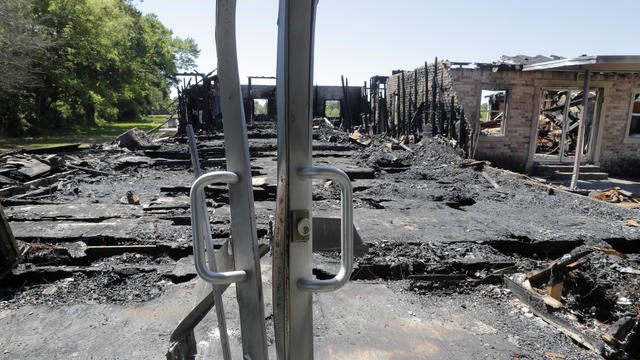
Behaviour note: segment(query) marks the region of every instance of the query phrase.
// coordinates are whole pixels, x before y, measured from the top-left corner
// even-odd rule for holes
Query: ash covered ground
[[[339,167],[352,178],[354,193],[354,223],[369,251],[356,259],[352,280],[359,284],[383,284],[399,297],[410,295],[417,303],[447,299],[453,308],[479,303],[490,313],[485,321],[496,321],[506,333],[512,328],[517,339],[511,342],[520,350],[509,358],[543,358],[546,350],[534,339],[545,337],[542,325],[532,325],[529,335],[522,335],[526,328],[511,316],[504,318],[497,308],[509,312],[524,306],[502,283],[502,277],[537,271],[577,249],[592,249],[564,278],[563,307],[549,312],[600,343],[607,334],[613,339],[602,354],[609,358],[638,357],[640,282],[640,229],[627,225],[628,220],[640,220],[639,210],[616,206],[532,181],[517,174],[468,160],[443,139],[426,137],[416,143],[408,143],[411,153],[383,137],[374,137],[368,147],[352,142],[343,131],[322,127],[314,129],[314,164]],[[196,276],[190,257],[192,252],[188,191],[194,176],[185,139],[167,139],[145,149],[129,150],[109,145],[57,154],[71,164],[104,172],[99,174],[71,168],[51,170],[42,176],[65,174],[41,190],[2,196],[6,215],[25,258],[0,286],[0,310],[7,314],[33,305],[59,309],[76,304],[114,304],[133,307],[159,298],[170,289],[192,282]],[[260,242],[268,244],[275,207],[276,181],[276,132],[270,125],[251,128],[249,134],[257,220]],[[225,187],[207,188],[214,240],[221,245],[228,236],[230,218]],[[197,137],[203,171],[225,170],[223,134]],[[314,215],[338,217],[340,197],[338,189],[328,182],[314,182]],[[562,333],[554,349],[571,358],[600,358]],[[314,274],[322,279],[336,272],[338,254],[331,252],[316,254]],[[28,160],[29,154],[14,154],[6,159]],[[139,204],[131,204],[126,194],[139,198]],[[543,282],[532,289],[543,294]]]

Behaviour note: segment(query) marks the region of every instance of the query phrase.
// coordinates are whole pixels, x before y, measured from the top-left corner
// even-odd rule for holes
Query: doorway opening
[[[580,119],[583,111],[583,90],[576,88],[542,88],[539,110],[535,154],[535,159],[539,161],[558,162],[573,162],[575,158]],[[585,119],[585,126],[584,141],[582,150],[582,162],[591,162],[593,155],[593,151],[596,128],[595,124],[597,117],[600,94],[600,89],[592,87],[588,93],[587,111]]]

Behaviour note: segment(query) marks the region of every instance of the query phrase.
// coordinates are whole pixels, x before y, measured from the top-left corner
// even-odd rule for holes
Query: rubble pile
[[[374,168],[382,175],[393,174],[394,181],[363,191],[371,203],[377,203],[388,209],[393,198],[418,199],[437,202],[454,209],[464,211],[482,204],[485,209],[496,208],[488,203],[507,205],[511,211],[530,218],[530,227],[519,223],[505,224],[508,232],[502,236],[488,232],[479,238],[466,235],[473,229],[466,229],[465,237],[474,239],[471,243],[462,238],[455,242],[440,243],[433,238],[435,234],[423,233],[421,239],[410,236],[421,224],[404,225],[404,239],[396,241],[382,241],[371,245],[368,253],[356,261],[353,279],[382,279],[407,281],[406,289],[425,294],[478,291],[477,286],[484,284],[498,284],[510,290],[502,281],[520,276],[519,287],[527,274],[567,258],[572,253],[588,249],[584,257],[571,262],[571,267],[556,276],[564,285],[552,306],[543,302],[549,298],[546,288],[549,278],[528,287],[524,296],[513,295],[530,306],[544,306],[552,325],[569,334],[577,334],[578,343],[610,359],[638,358],[640,322],[640,249],[637,243],[640,216],[631,209],[620,209],[591,201],[589,197],[608,202],[639,202],[638,196],[615,187],[583,196],[512,173],[492,168],[488,162],[465,159],[460,150],[450,146],[445,138],[424,138],[414,143],[407,143],[409,151],[381,137],[374,136],[371,144],[360,151],[357,164]],[[563,234],[554,234],[553,221],[558,222],[558,215],[537,214],[533,209],[562,209],[572,212],[572,217],[585,219],[596,216],[615,226],[615,230],[595,234],[582,228],[571,236],[569,228],[562,229]],[[500,223],[510,221],[497,214],[485,220]],[[462,219],[456,226],[468,227],[470,223]],[[529,296],[541,299],[539,303],[528,300]],[[413,186],[406,186],[408,179]]]
[[[353,181],[355,228],[369,250],[355,260],[352,281],[383,282],[396,291],[414,294],[421,299],[458,294],[509,313],[523,307],[578,343],[578,348],[558,343],[555,352],[539,344],[520,343],[537,358],[561,351],[587,358],[603,355],[611,360],[637,356],[640,276],[640,230],[638,210],[613,205],[530,180],[492,166],[487,162],[470,159],[447,138],[424,136],[396,140],[362,131],[347,133],[323,120],[314,123],[313,164],[340,167]],[[192,260],[189,191],[194,176],[186,138],[176,137],[129,147],[111,145],[46,149],[39,152],[17,151],[0,155],[0,197],[23,260],[0,284],[0,311],[41,303],[54,308],[76,303],[137,304],[161,296],[170,286],[191,281],[196,275]],[[270,241],[275,210],[277,161],[277,133],[271,124],[258,122],[248,129],[258,234],[265,245]],[[206,190],[215,245],[220,247],[230,238],[227,189],[223,186],[209,186]],[[224,135],[215,133],[196,136],[203,172],[226,169]],[[335,217],[340,208],[340,191],[331,181],[318,181],[313,184],[314,217]],[[314,254],[314,273],[319,279],[334,276],[340,255],[332,250]],[[616,195],[619,201],[636,200],[617,189],[607,189],[606,197]]]
[[[616,186],[605,189],[596,191],[593,192],[592,197],[601,201],[613,203],[625,203],[631,205],[640,204],[640,196],[637,195],[628,191],[623,190],[619,187]]]

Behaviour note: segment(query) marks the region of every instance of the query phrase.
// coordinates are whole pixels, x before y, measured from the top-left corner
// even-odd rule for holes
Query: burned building
[[[177,108],[176,110],[178,117],[178,134],[185,134],[187,124],[191,123],[195,131],[202,130],[210,132],[222,129],[222,121],[219,96],[218,79],[216,75],[211,76],[212,72],[208,74],[192,73],[184,73],[176,75],[192,77],[196,80],[191,85],[191,78],[188,84],[185,82],[182,88],[178,88]]]
[[[185,134],[186,124],[191,123],[196,132],[200,130],[208,132],[222,131],[222,120],[217,75],[189,73],[180,75],[195,76],[194,84],[185,83],[178,93],[178,116],[179,120],[178,133]],[[314,85],[313,90],[313,98],[312,113],[313,117],[342,118],[346,123],[358,125],[361,123],[359,113],[366,112],[361,86],[351,86],[343,79],[343,86],[332,86]],[[276,94],[277,90],[275,84],[255,84],[256,80],[270,80],[275,81],[275,77],[263,76],[249,76],[247,83],[241,86],[245,116],[248,124],[252,124],[256,121],[266,121],[275,122],[277,117]]]
[[[471,130],[472,125],[458,95],[449,72],[450,63],[446,61],[440,61],[436,58],[433,63],[427,64],[412,71],[397,70],[388,78],[385,86],[387,114],[387,130],[379,129],[379,131],[398,137],[413,135],[417,139],[424,133],[434,136],[441,135],[453,140],[453,144],[463,149],[468,154],[472,144]]]
[[[426,122],[440,116],[428,99],[434,95],[429,84],[436,80],[436,87],[445,96],[444,106],[460,106],[470,127],[471,139],[470,156],[479,159],[487,159],[500,166],[520,171],[532,172],[556,169],[556,175],[567,175],[567,166],[573,163],[576,153],[579,121],[583,111],[583,89],[586,70],[590,79],[581,163],[584,167],[583,176],[596,178],[607,176],[606,172],[616,175],[637,176],[640,172],[640,74],[640,56],[583,56],[571,59],[520,56],[516,57],[503,57],[502,61],[493,63],[456,63],[444,61],[424,67],[411,71],[400,71],[390,77],[387,83],[387,110],[405,121],[421,101],[427,101]],[[440,75],[433,74],[438,68]]]
[[[314,99],[312,107],[313,117],[342,118],[349,116],[352,122],[359,123],[358,116],[364,110],[361,98],[361,86],[337,86],[315,85],[312,90]],[[276,101],[276,85],[253,85],[251,79],[264,77],[249,77],[248,83],[241,86],[244,102],[245,115],[248,122],[257,121],[275,121],[277,116]],[[274,79],[270,77],[265,78]]]

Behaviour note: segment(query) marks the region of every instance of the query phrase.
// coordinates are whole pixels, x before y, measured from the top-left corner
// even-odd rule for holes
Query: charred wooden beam
[[[418,73],[416,68],[414,71],[414,99],[413,101],[417,106],[418,102]],[[416,136],[421,133],[422,129],[422,124],[419,120],[414,123],[413,131]]]
[[[545,268],[543,269],[527,275],[527,279],[533,284],[546,280],[550,275],[554,266],[566,267],[570,264],[591,253],[594,250],[590,248],[586,248],[586,249],[576,252],[570,255],[567,259],[559,261],[554,262]]]
[[[399,123],[399,129],[398,134],[399,136],[405,133],[406,131],[406,121],[407,123],[406,114],[406,95],[405,78],[405,74],[404,69],[401,74],[401,79],[402,85],[401,89],[402,93],[402,100],[401,115]]]
[[[455,138],[455,123],[456,119],[455,108],[455,99],[452,95],[451,99],[450,110],[448,120],[449,120],[448,125],[448,137],[452,139]]]
[[[525,289],[522,285],[505,275],[503,281],[504,286],[511,290],[512,294],[529,306],[533,313],[568,336],[595,353],[602,354],[604,346],[603,342],[593,339],[571,325],[568,321],[553,314],[547,310],[547,304],[538,296],[536,296]]]
[[[441,100],[443,99],[439,99],[438,104],[438,111],[439,127],[438,125],[439,134],[445,136],[446,134],[445,126],[445,122],[446,114],[444,101]]]
[[[459,136],[458,140],[460,148],[461,148],[466,152],[468,153],[467,137],[466,128],[466,124],[464,112],[464,109],[461,109],[460,114]]]
[[[8,222],[3,210],[2,205],[0,205],[0,280],[4,278],[4,277],[22,258],[14,237]]]
[[[348,93],[348,79],[345,79],[344,75],[341,75],[341,79],[343,95],[343,100],[341,103],[342,108],[341,109],[341,113],[343,120],[343,128],[352,133],[353,128],[351,112],[350,103]]]
[[[432,133],[432,137],[437,135],[436,117],[437,107],[436,103],[437,85],[437,56],[434,63],[434,72],[432,80],[432,89],[431,94],[432,98],[431,103],[431,119]]]
[[[409,123],[410,128],[415,128],[415,124],[419,122],[420,122],[420,115],[422,112],[425,105],[424,101],[423,103],[419,104],[414,113]]]
[[[425,70],[424,91],[424,102],[425,106],[423,110],[423,117],[422,121],[425,126],[428,121],[428,112],[430,108],[428,98],[428,64],[426,60],[424,64],[425,66]]]

